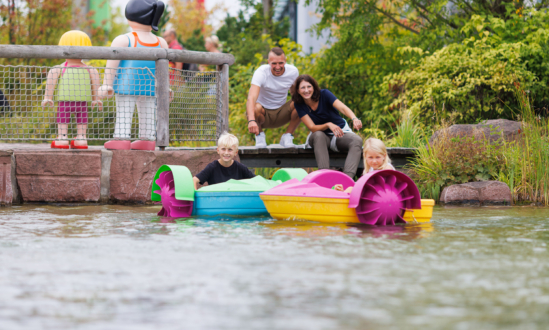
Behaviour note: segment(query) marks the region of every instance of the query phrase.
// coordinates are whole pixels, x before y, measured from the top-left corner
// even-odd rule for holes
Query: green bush
[[[502,138],[496,143],[491,144],[486,137],[450,137],[443,131],[431,145],[426,140],[426,145],[418,148],[417,156],[410,166],[412,178],[416,181],[423,197],[428,198],[438,199],[443,188],[450,185],[475,181],[494,180],[502,181],[509,186],[515,202],[535,202],[548,206],[549,200],[549,120],[542,118],[534,113],[531,101],[526,93],[519,84],[515,83],[515,95],[520,107],[518,111],[523,125],[517,140],[507,141]]]
[[[547,48],[539,45],[547,44],[546,32],[542,33],[538,30],[529,35],[508,40],[508,29],[518,34],[517,27],[513,27],[514,19],[507,22],[494,18],[489,20],[479,16],[473,16],[472,20],[462,29],[472,35],[461,43],[454,43],[431,54],[416,48],[404,47],[400,51],[415,53],[420,56],[407,62],[409,69],[386,77],[385,86],[403,85],[405,90],[393,101],[392,106],[405,104],[425,125],[430,126],[432,122],[449,119],[457,123],[470,123],[482,118],[514,118],[513,109],[519,108],[514,93],[513,83],[517,80],[523,82],[523,89],[532,91],[541,103],[547,94],[546,66],[539,65],[539,61],[547,63]],[[536,20],[547,19],[546,14],[536,13],[529,26],[536,24]]]
[[[488,139],[484,137],[479,138],[466,136],[462,137],[451,137],[444,133],[431,143],[418,148],[416,159],[412,161],[411,167],[412,171],[412,177],[417,184],[423,198],[430,198],[438,200],[443,188],[450,185],[478,181],[490,180],[496,177],[499,171],[500,151],[496,145],[491,145]]]

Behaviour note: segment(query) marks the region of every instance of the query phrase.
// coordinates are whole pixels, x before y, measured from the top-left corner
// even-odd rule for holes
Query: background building
[[[317,4],[312,2],[309,6],[304,5],[304,1],[297,2],[292,0],[279,0],[274,7],[274,20],[281,20],[287,17],[290,23],[290,29],[289,34],[291,39],[302,45],[303,50],[306,54],[317,52],[323,47],[327,46],[328,41],[329,31],[324,31],[321,36],[317,37],[317,35],[308,31],[315,23],[321,22],[318,14],[316,14]]]

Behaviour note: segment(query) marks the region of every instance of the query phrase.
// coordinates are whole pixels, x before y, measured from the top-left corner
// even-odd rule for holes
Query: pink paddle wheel
[[[383,170],[368,173],[361,178],[356,183],[351,196],[349,205],[356,208],[356,213],[359,220],[362,223],[374,225],[393,225],[396,223],[407,223],[403,218],[404,212],[408,209],[421,209],[421,204],[420,195],[416,186],[410,178],[403,173],[391,170]]]
[[[162,208],[158,214],[160,216],[177,218],[180,217],[189,217],[192,215],[193,207],[193,201],[181,200],[176,199],[175,194],[175,188],[174,177],[172,171],[166,171],[161,173],[155,183],[161,189],[152,192],[160,195],[160,203],[162,204]]]

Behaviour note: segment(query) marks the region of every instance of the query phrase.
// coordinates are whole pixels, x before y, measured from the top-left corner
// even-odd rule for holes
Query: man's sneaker
[[[261,134],[255,136],[256,140],[256,144],[255,147],[258,148],[266,148],[267,146],[266,141],[266,137],[264,132],[259,133]]]
[[[284,133],[286,134],[283,134],[280,141],[280,145],[285,148],[295,148],[295,144],[293,142],[293,135],[289,133]]]

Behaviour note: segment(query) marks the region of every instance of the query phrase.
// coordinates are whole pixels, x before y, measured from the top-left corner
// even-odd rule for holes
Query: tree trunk
[[[271,0],[262,0],[263,8],[263,12],[265,23],[265,25],[263,29],[263,33],[266,34],[269,32],[268,27],[270,27],[272,22],[271,11],[273,3],[273,1]]]

